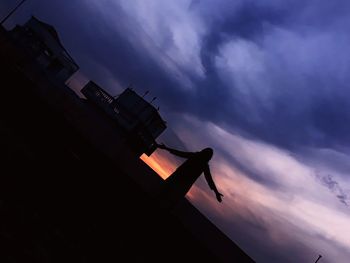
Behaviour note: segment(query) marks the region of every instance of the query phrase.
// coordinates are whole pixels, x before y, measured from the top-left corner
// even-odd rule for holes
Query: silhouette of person
[[[183,198],[200,175],[204,173],[205,178],[211,190],[213,190],[219,203],[222,202],[223,195],[218,191],[216,186],[211,175],[209,166],[208,162],[209,162],[213,155],[213,149],[209,148],[205,148],[199,152],[186,152],[173,149],[169,148],[163,144],[158,144],[158,148],[166,150],[172,154],[184,158],[188,158],[185,162],[176,169],[176,171],[167,178],[164,183],[164,186],[160,194],[160,196],[164,202],[167,202],[170,207],[174,206],[179,201]]]

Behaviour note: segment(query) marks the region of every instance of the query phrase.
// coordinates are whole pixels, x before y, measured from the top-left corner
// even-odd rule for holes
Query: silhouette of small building
[[[157,147],[155,139],[166,129],[166,122],[161,117],[157,109],[150,103],[145,100],[130,88],[125,89],[117,98],[115,98],[109,94],[95,83],[91,81],[84,86],[84,87],[81,91],[87,99],[100,108],[110,117],[115,120],[119,127],[124,131],[129,143],[132,148],[139,156],[143,153],[151,155]]]
[[[12,29],[10,33],[12,37],[20,47],[26,51],[28,55],[32,57],[44,70],[47,73],[59,81],[63,83],[73,75],[79,68],[77,64],[67,51],[60,41],[58,34],[54,27],[37,19],[37,18],[33,16],[23,25],[16,25],[14,29]]]

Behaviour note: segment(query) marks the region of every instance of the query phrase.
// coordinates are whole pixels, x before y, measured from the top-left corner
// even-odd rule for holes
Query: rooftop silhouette
[[[61,42],[58,34],[56,30],[53,26],[43,22],[34,16],[33,16],[23,25],[17,25],[10,31],[10,35],[13,39],[16,45],[26,52],[27,56],[31,58],[31,61],[42,68],[45,73],[50,75],[54,79],[62,83],[63,83],[73,75],[80,68],[74,60]]]
[[[151,155],[157,147],[156,139],[166,128],[165,122],[160,115],[157,109],[134,91],[128,87],[118,96],[116,98],[108,93],[91,80],[82,88],[81,93],[87,98],[89,102],[101,109],[111,118],[116,122],[121,130],[123,130],[129,144],[137,155],[141,156],[144,153]]]

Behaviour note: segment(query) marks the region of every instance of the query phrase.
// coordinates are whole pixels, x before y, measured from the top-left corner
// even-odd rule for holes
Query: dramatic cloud
[[[349,248],[350,244],[350,228],[348,223],[350,219],[350,210],[332,193],[341,191],[341,187],[349,189],[349,182],[341,186],[330,177],[321,182],[314,166],[298,161],[299,157],[289,152],[268,144],[244,138],[239,135],[230,133],[211,123],[203,123],[193,118],[188,118],[186,122],[186,126],[178,131],[183,140],[193,144],[194,150],[202,147],[202,141],[210,142],[215,145],[220,146],[211,165],[214,178],[225,196],[223,204],[218,204],[205,182],[201,179],[189,195],[190,200],[203,210],[207,214],[252,256],[257,260],[277,262],[283,261],[290,262],[295,262],[297,257],[301,263],[311,261],[316,256],[311,251],[328,254],[324,262],[332,262],[331,258],[335,258],[340,262],[345,262],[350,254]],[[200,128],[206,131],[204,136],[195,135],[190,131]],[[288,259],[288,255],[294,248],[299,252]],[[255,240],[253,247],[250,240]],[[260,249],[256,249],[256,244],[259,244]],[[272,243],[266,244],[269,239]],[[244,231],[240,231],[243,225]],[[246,224],[252,225],[247,228]],[[260,176],[260,180],[255,177]],[[270,248],[265,250],[260,248]]]
[[[56,27],[64,44],[81,66],[81,73],[69,82],[76,88],[88,79],[93,79],[112,94],[117,94],[131,82],[140,93],[148,90],[159,98],[160,113],[167,120],[169,128],[160,139],[172,146],[196,151],[209,145],[215,149],[215,156],[211,163],[215,180],[225,195],[224,202],[219,205],[203,180],[199,180],[187,197],[258,262],[313,262],[319,253],[323,254],[322,262],[347,262],[350,257],[349,225],[350,181],[350,104],[349,95],[350,69],[349,2],[344,0],[332,1],[270,0],[266,1],[186,0],[174,1],[152,0],[117,1],[107,0],[73,0],[68,3],[61,1],[29,1],[7,25],[25,21],[32,13]],[[182,162],[159,151],[149,158],[142,158],[154,166],[164,179]],[[0,14],[13,5],[13,1],[5,0],[0,3]]]
[[[233,83],[229,87],[232,91],[233,101],[236,101],[237,110],[248,114],[248,125],[257,129],[261,136],[277,143],[289,144],[294,143],[309,143],[321,145],[330,145],[336,141],[348,138],[349,125],[343,123],[349,118],[349,103],[340,96],[347,91],[346,83],[348,79],[349,68],[344,59],[347,48],[341,44],[350,43],[349,39],[344,39],[333,33],[311,33],[304,35],[276,27],[267,25],[267,33],[262,40],[255,42],[239,38],[235,38],[221,45],[215,60],[219,76],[227,83]],[[335,38],[339,40],[339,46],[344,52],[340,53],[335,50],[334,43]],[[335,106],[339,103],[342,107]]]

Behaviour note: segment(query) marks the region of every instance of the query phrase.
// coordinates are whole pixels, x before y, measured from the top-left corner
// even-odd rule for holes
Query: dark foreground
[[[179,219],[172,212],[161,209],[149,194],[132,179],[115,159],[111,159],[85,138],[61,114],[33,91],[36,84],[17,69],[6,56],[0,59],[1,94],[0,101],[0,150],[1,154],[0,193],[0,262],[186,262],[190,261],[217,262],[222,261],[185,227]],[[235,262],[253,262],[248,258],[239,252]]]
[[[1,262],[115,262],[122,261],[131,262],[174,261],[208,259],[215,260],[211,254],[198,244],[171,214],[161,210],[150,201],[150,197],[136,184],[118,169],[118,164],[113,163],[81,139],[67,123],[47,107],[45,103],[32,96],[20,87],[28,87],[28,83],[21,83],[17,76],[16,82],[18,90],[13,87],[1,96],[1,155],[0,212],[1,220],[0,224]]]

